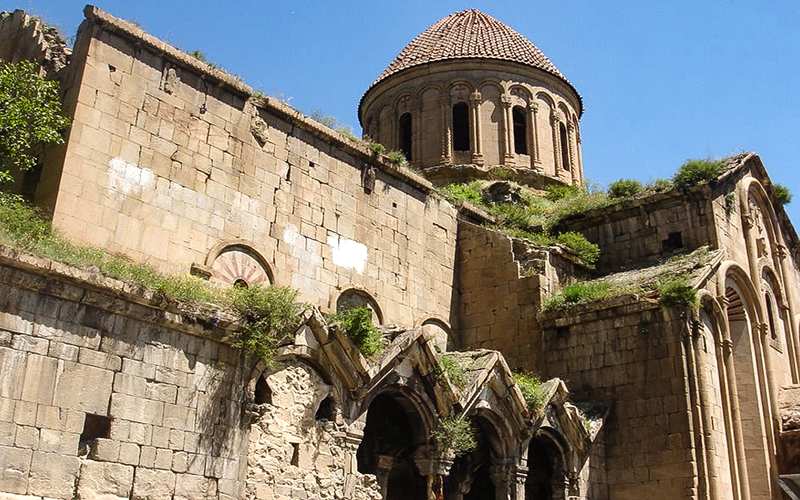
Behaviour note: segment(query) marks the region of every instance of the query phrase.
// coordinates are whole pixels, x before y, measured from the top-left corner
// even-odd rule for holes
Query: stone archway
[[[384,393],[375,397],[370,404],[367,413],[364,435],[357,452],[358,471],[367,474],[373,474],[377,477],[384,500],[427,500],[427,487],[426,478],[420,472],[414,460],[414,454],[420,446],[426,443],[427,435],[422,421],[413,404],[406,397],[399,393]]]
[[[469,419],[473,427],[477,445],[473,451],[455,459],[448,475],[444,481],[444,500],[478,500],[502,498],[498,493],[507,489],[507,484],[496,484],[495,479],[498,466],[502,460],[502,447],[497,431],[489,420],[481,416],[474,416]]]
[[[565,500],[565,474],[561,451],[557,444],[546,435],[542,434],[531,439],[528,447],[527,460],[528,471],[525,483],[525,500]]]

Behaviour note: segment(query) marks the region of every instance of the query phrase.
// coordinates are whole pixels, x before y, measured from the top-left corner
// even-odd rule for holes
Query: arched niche
[[[770,460],[767,455],[769,445],[767,436],[769,421],[768,415],[769,399],[768,389],[762,377],[764,362],[760,341],[760,335],[757,330],[761,315],[759,309],[760,301],[751,282],[742,269],[732,265],[726,274],[724,284],[728,330],[731,342],[741,429],[743,438],[750,492],[769,491],[768,469]]]
[[[236,284],[246,286],[257,285],[271,285],[274,281],[274,273],[260,252],[249,242],[237,241],[233,242],[225,242],[213,248],[209,253],[206,259],[206,264],[211,270],[210,280],[219,283],[231,285]]]
[[[338,313],[351,308],[364,307],[370,309],[373,313],[373,321],[377,324],[384,324],[384,315],[377,301],[371,294],[361,287],[351,286],[346,288],[333,300],[333,309]]]
[[[444,480],[444,495],[446,499],[471,500],[493,499],[500,498],[497,493],[507,491],[508,485],[504,483],[507,477],[502,474],[495,474],[498,469],[502,469],[505,464],[506,452],[507,448],[500,433],[490,417],[484,413],[476,412],[468,417],[473,430],[477,445],[474,450],[461,456],[455,458],[449,474]]]

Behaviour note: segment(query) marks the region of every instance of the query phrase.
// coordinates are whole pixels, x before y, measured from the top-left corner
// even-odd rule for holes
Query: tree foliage
[[[11,179],[10,170],[15,169],[26,171],[35,165],[36,159],[31,154],[31,149],[40,144],[57,144],[64,143],[60,133],[69,123],[67,119],[60,115],[61,105],[58,93],[58,82],[46,80],[38,74],[38,65],[30,61],[22,61],[18,63],[7,63],[0,61],[0,181],[7,181]]]

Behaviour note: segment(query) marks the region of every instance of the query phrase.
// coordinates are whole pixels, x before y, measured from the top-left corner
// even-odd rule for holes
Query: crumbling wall
[[[263,414],[251,427],[248,456],[246,499],[280,499],[299,498],[372,500],[380,498],[380,491],[374,476],[360,474],[356,469],[355,447],[348,447],[341,416],[317,416],[320,405],[330,394],[330,388],[315,370],[308,365],[283,363],[266,379],[272,394],[272,403],[265,403]]]
[[[0,60],[11,62],[18,62],[24,60],[30,60],[38,62],[42,65],[42,69],[47,77],[54,78],[60,70],[68,64],[71,51],[56,28],[45,24],[39,19],[29,15],[20,9],[13,12],[0,12]]]
[[[241,498],[241,448],[247,437],[240,424],[243,380],[242,353],[221,341],[223,331],[202,321],[185,319],[179,310],[166,310],[159,300],[101,275],[26,256],[23,263],[13,261],[14,254],[3,246],[0,258],[0,415],[0,492],[37,498],[226,499]]]
[[[605,273],[671,256],[680,253],[686,253],[707,244],[715,248],[714,215],[711,204],[702,193],[686,194],[677,190],[640,200],[629,201],[589,213],[584,217],[560,225],[559,231],[579,231],[590,241],[599,245],[601,252],[597,265],[598,271]]]
[[[458,253],[459,325],[461,349],[487,349],[500,350],[513,368],[523,363],[527,365],[538,356],[541,334],[536,318],[543,298],[560,290],[562,286],[588,274],[586,269],[552,249],[539,247],[535,249],[521,242],[515,242],[507,235],[462,220],[459,225]]]

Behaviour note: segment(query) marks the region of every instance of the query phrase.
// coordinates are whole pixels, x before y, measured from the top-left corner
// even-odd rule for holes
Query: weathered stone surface
[[[87,460],[82,463],[77,488],[77,498],[84,500],[119,500],[129,498],[132,490],[134,474],[134,468],[119,464]]]
[[[34,452],[30,468],[29,493],[35,495],[57,499],[72,499],[75,495],[75,487],[82,461],[77,457],[60,455],[53,453]]]
[[[133,487],[132,500],[157,500],[167,498],[171,498],[175,488],[175,474],[169,471],[150,469],[137,467]]]

